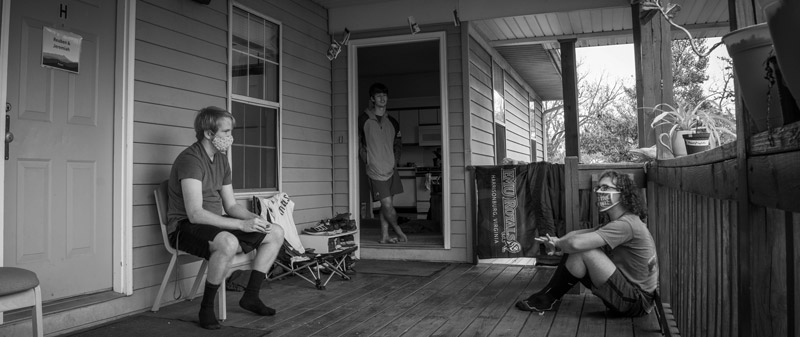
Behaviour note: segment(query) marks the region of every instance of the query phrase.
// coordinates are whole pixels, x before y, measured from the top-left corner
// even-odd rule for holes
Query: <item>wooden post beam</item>
[[[657,136],[663,130],[653,130],[650,125],[656,114],[651,108],[662,103],[674,105],[670,24],[661,14],[653,11],[642,11],[640,2],[631,5],[633,24],[635,58],[639,145],[641,147],[649,147],[658,143]],[[660,144],[658,148],[659,158],[668,157],[661,155],[667,153]],[[662,1],[662,6],[669,6],[669,1]]]
[[[579,158],[579,137],[578,120],[579,110],[576,55],[576,43],[577,39],[571,39],[559,40],[561,55],[562,79],[564,109],[565,139],[565,153],[566,157],[573,156]]]

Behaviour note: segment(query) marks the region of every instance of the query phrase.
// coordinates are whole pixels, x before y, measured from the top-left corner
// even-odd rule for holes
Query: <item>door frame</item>
[[[132,194],[133,174],[133,122],[134,76],[136,0],[116,0],[117,9],[116,20],[115,70],[113,155],[112,161],[114,181],[112,187],[112,272],[113,291],[127,295],[133,295],[132,258],[132,220],[133,198]],[[10,14],[11,0],[0,0],[3,15],[0,19],[0,103],[7,102],[8,42],[10,34]],[[5,180],[0,178],[0,266],[4,266],[4,188]],[[0,118],[0,130],[5,130],[5,103]],[[5,165],[0,165],[0,177],[4,177]]]
[[[348,148],[349,206],[349,213],[354,214],[359,214],[360,197],[359,193],[358,132],[358,81],[358,69],[357,48],[361,47],[438,40],[439,46],[440,94],[440,116],[442,131],[442,211],[444,249],[451,249],[450,201],[449,132],[448,108],[447,53],[446,31],[438,31],[437,32],[419,33],[411,35],[398,35],[350,40],[348,44],[348,129],[353,131],[348,133]]]

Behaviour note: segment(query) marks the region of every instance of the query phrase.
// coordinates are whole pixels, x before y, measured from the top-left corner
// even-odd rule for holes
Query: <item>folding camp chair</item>
[[[285,243],[284,247],[279,254],[274,263],[273,269],[267,274],[267,280],[271,281],[291,275],[295,275],[312,284],[319,290],[324,290],[331,279],[335,274],[346,280],[351,279],[347,272],[349,267],[347,263],[347,257],[352,253],[356,251],[358,247],[356,246],[334,252],[323,254],[310,253],[298,254]],[[323,270],[330,273],[323,283]],[[276,265],[282,269],[275,268]],[[304,275],[307,271],[308,276]]]

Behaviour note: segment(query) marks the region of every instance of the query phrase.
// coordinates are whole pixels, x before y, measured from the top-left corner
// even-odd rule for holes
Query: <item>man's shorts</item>
[[[378,201],[384,198],[392,196],[403,193],[403,188],[402,183],[396,170],[389,180],[383,181],[375,180],[370,178],[372,197],[373,201]]]
[[[212,225],[200,224],[192,224],[187,218],[178,222],[177,228],[169,237],[170,244],[177,249],[208,260],[211,253],[209,243],[221,232],[226,231],[231,233],[238,239],[240,247],[244,253],[248,253],[259,247],[266,236],[266,233],[250,232],[245,232],[238,230],[227,230]]]
[[[633,317],[643,316],[649,313],[653,306],[653,299],[652,295],[645,292],[639,286],[632,283],[617,269],[609,278],[606,282],[598,287],[592,286],[591,289],[594,294],[602,299],[606,306],[614,312],[622,316]]]

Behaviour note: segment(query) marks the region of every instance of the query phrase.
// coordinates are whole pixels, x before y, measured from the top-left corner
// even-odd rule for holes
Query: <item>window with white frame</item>
[[[231,111],[237,121],[233,131],[234,142],[231,148],[231,164],[233,171],[233,185],[234,189],[278,190],[278,161],[279,157],[278,140],[280,105],[281,28],[280,24],[240,7],[234,6],[231,18],[231,56],[230,65],[232,102]]]

